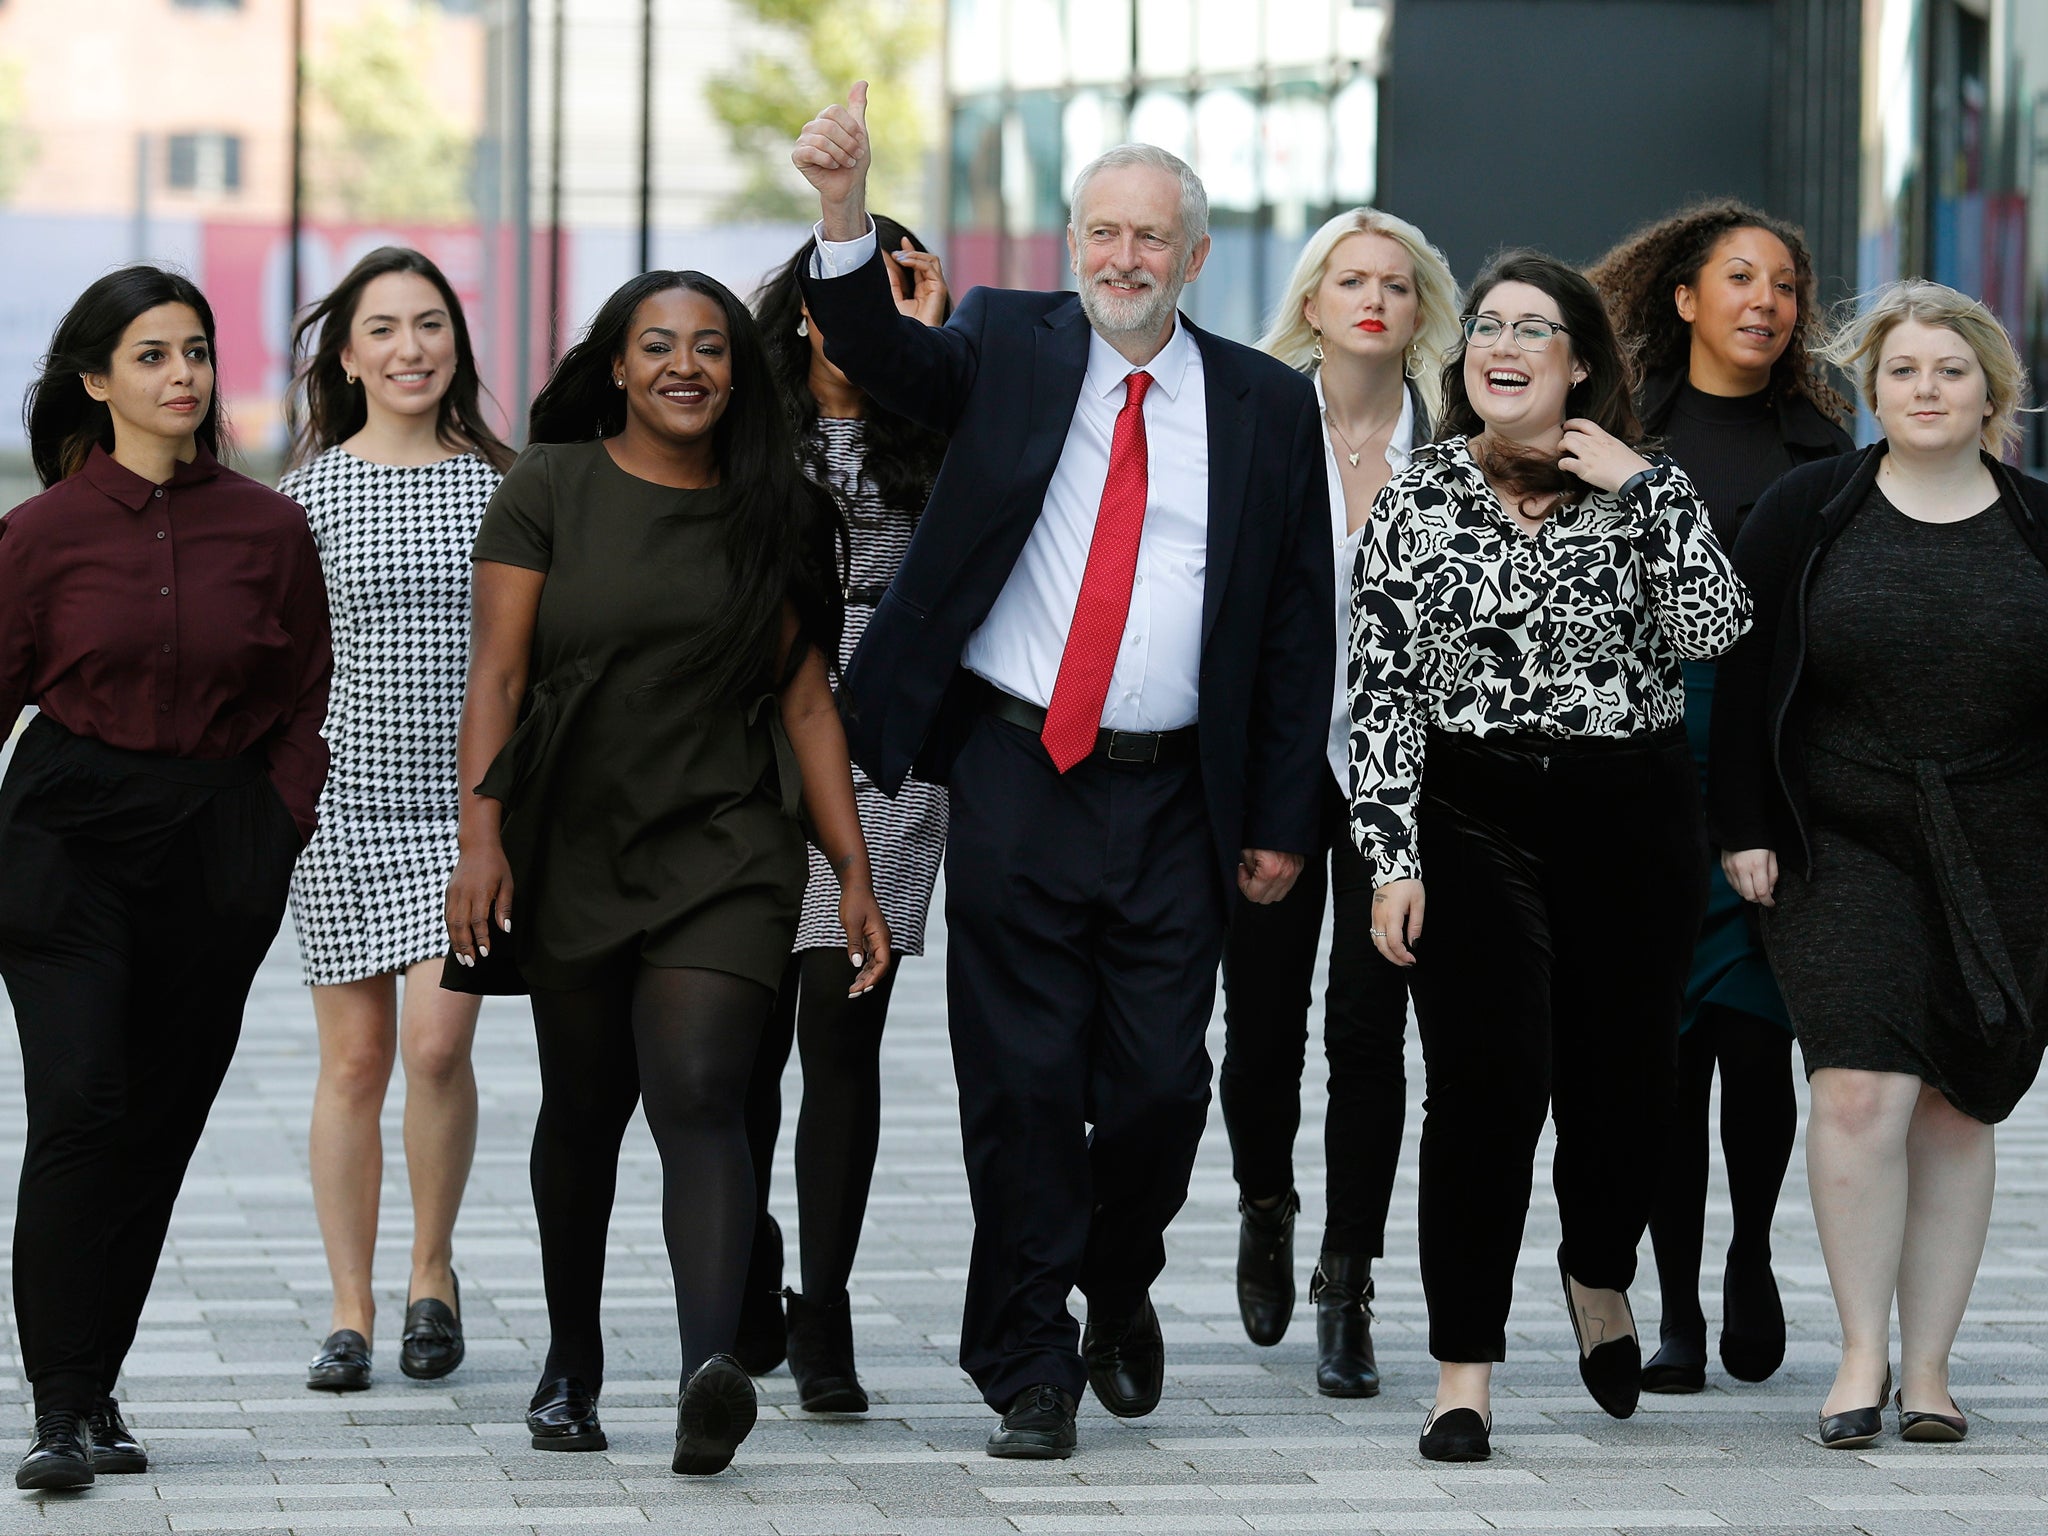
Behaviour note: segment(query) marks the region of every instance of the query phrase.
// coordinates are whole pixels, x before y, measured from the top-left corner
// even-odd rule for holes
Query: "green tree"
[[[470,180],[475,138],[451,120],[434,96],[426,67],[433,60],[433,33],[424,25],[405,22],[381,7],[330,33],[306,67],[314,128],[308,188],[325,213],[349,219],[454,223],[472,215]]]
[[[816,201],[788,159],[803,124],[823,105],[842,98],[853,79],[866,78],[871,84],[869,127],[877,150],[870,205],[903,219],[917,219],[923,211],[924,157],[931,140],[931,124],[912,84],[938,43],[937,0],[734,0],[742,12],[788,38],[787,48],[747,55],[736,70],[712,78],[706,98],[747,167],[748,184],[726,207],[727,216],[807,220],[816,216]]]
[[[10,200],[35,154],[35,140],[29,129],[22,124],[26,109],[20,64],[12,59],[0,59],[0,204]]]

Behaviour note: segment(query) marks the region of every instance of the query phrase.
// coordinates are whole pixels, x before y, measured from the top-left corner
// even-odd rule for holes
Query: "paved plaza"
[[[302,1373],[327,1324],[326,1278],[306,1178],[305,1127],[317,1056],[289,926],[258,982],[239,1058],[190,1176],[122,1394],[154,1468],[74,1495],[11,1494],[0,1506],[0,1532],[550,1532],[614,1526],[738,1536],[995,1536],[999,1533],[1714,1529],[1894,1533],[2048,1530],[2048,1161],[2048,1098],[2037,1092],[2001,1134],[2001,1197],[1977,1298],[1958,1351],[1957,1395],[1976,1417],[1965,1446],[1913,1448],[1889,1438],[1862,1454],[1824,1452],[1810,1436],[1829,1374],[1833,1320],[1797,1158],[1776,1230],[1793,1336],[1787,1367],[1765,1386],[1733,1386],[1716,1370],[1701,1397],[1649,1399],[1631,1422],[1607,1420],[1580,1388],[1554,1270],[1556,1212],[1539,1189],[1496,1399],[1496,1456],[1482,1467],[1434,1468],[1415,1455],[1432,1381],[1413,1246],[1415,1082],[1390,1254],[1379,1268],[1378,1337],[1387,1391],[1367,1403],[1318,1398],[1305,1285],[1321,1208],[1318,1087],[1304,1125],[1303,1303],[1285,1343],[1262,1351],[1243,1338],[1233,1302],[1234,1193],[1216,1114],[1156,1298],[1164,1323],[1170,1378],[1158,1413],[1125,1423],[1084,1402],[1079,1455],[1063,1463],[996,1462],[980,1452],[992,1418],[952,1361],[970,1230],[946,1037],[940,954],[908,964],[888,1033],[881,1163],[853,1291],[862,1373],[877,1402],[865,1418],[809,1418],[795,1408],[786,1370],[762,1381],[764,1418],[727,1474],[690,1482],[668,1472],[679,1361],[658,1211],[658,1165],[643,1126],[629,1134],[610,1253],[608,1454],[536,1454],[520,1423],[546,1340],[525,1163],[538,1089],[524,1004],[487,1003],[477,1053],[484,1116],[476,1173],[457,1239],[470,1359],[449,1381],[412,1384],[395,1369],[410,1220],[396,1158],[387,1176],[376,1390],[338,1398],[306,1392]],[[21,1135],[18,1059],[10,1048],[0,1069],[1,1187],[12,1194]],[[18,1456],[30,1417],[9,1334],[4,1375]],[[794,1227],[786,1130],[775,1203]],[[1656,1335],[1648,1264],[1635,1293],[1646,1336]],[[1709,1216],[1709,1246],[1726,1242],[1727,1210],[1718,1192]],[[394,1084],[386,1143],[396,1150],[400,1087]]]

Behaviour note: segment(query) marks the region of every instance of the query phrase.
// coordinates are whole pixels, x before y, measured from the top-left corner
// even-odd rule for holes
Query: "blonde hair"
[[[1300,371],[1312,370],[1317,339],[1304,314],[1304,303],[1318,291],[1335,247],[1348,236],[1361,233],[1381,235],[1402,246],[1413,264],[1418,303],[1417,329],[1404,365],[1433,423],[1443,414],[1442,366],[1460,339],[1458,287],[1446,259],[1415,225],[1390,213],[1368,207],[1357,207],[1330,218],[1307,240],[1258,347]]]
[[[1943,284],[1911,278],[1849,301],[1858,311],[1840,325],[1820,355],[1848,375],[1866,407],[1875,412],[1877,378],[1884,344],[1895,327],[1909,321],[1951,331],[1969,346],[1985,376],[1991,410],[1982,427],[1979,441],[1993,456],[2003,458],[2020,436],[2018,420],[2027,393],[2027,373],[2005,328],[1985,304]]]

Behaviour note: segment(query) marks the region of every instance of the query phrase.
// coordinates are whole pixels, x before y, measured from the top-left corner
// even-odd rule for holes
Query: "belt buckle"
[[[1110,762],[1134,764],[1154,764],[1158,761],[1160,737],[1157,733],[1111,730],[1106,756]]]

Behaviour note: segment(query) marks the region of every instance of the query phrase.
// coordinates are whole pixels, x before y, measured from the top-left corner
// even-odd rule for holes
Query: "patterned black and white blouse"
[[[1622,738],[1683,721],[1682,660],[1715,658],[1748,629],[1752,601],[1715,538],[1706,508],[1682,471],[1668,462],[1628,499],[1598,490],[1549,516],[1534,536],[1521,530],[1484,479],[1463,438],[1424,446],[1380,494],[1353,568],[1353,613],[1349,663],[1353,839],[1375,866],[1375,884],[1421,876],[1414,826],[1427,731]]]

